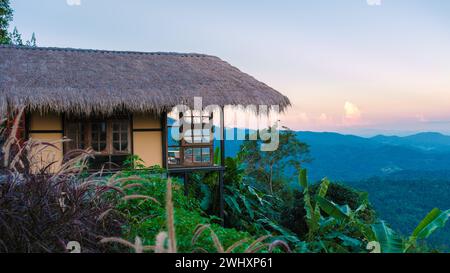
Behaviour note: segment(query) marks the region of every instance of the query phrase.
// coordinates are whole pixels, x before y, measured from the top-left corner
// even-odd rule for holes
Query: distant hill
[[[450,170],[450,136],[443,135],[438,133],[422,133],[404,137],[379,135],[375,137],[369,138],[332,133],[305,132],[301,131],[297,133],[299,140],[310,145],[312,162],[305,165],[309,172],[310,179],[319,180],[325,176],[333,180],[344,181],[365,179],[373,176],[388,175],[400,171],[412,171],[416,170],[425,171]],[[235,156],[238,152],[242,141],[226,141],[227,156]]]
[[[438,133],[434,133],[429,132],[425,133],[421,133],[414,135],[404,137],[392,136],[385,136],[381,135],[371,138],[371,139],[379,142],[384,144],[393,145],[408,146],[412,148],[420,149],[426,151],[439,151],[441,152],[446,151],[450,151],[450,136],[445,135]]]
[[[298,132],[299,139],[309,144],[311,149],[311,154],[314,159],[312,163],[305,166],[310,170],[311,178],[315,180],[320,179],[325,175],[334,180],[358,180],[367,178],[376,175],[385,175],[404,170],[422,170],[426,171],[441,170],[450,170],[450,136],[446,136],[438,133],[425,133],[404,137],[395,137],[379,136],[371,138],[366,138],[349,135],[344,135],[331,133]]]

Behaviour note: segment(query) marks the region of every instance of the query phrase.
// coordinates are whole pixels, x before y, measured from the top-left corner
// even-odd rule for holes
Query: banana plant
[[[367,240],[372,241],[376,238],[375,234],[370,225],[369,225],[357,218],[358,214],[367,208],[367,204],[363,204],[359,206],[356,210],[352,210],[348,205],[343,205],[341,206],[334,203],[321,196],[316,196],[316,202],[321,209],[331,217],[335,219],[342,225],[347,225],[352,227],[359,231]]]
[[[433,233],[437,230],[444,227],[450,216],[450,210],[442,211],[436,207],[420,222],[413,232],[406,244],[405,251],[406,252],[413,248],[417,245],[417,241],[420,240],[426,239]]]
[[[373,224],[371,227],[374,233],[375,237],[371,238],[370,242],[376,242],[379,244],[381,253],[400,253],[404,252],[404,243],[402,239],[395,231],[391,229],[385,221],[380,221],[380,222]]]
[[[313,207],[309,185],[307,179],[307,169],[301,169],[299,176],[299,184],[303,187],[304,201],[304,206],[306,213],[306,220],[308,227],[308,234],[307,236],[308,240],[313,240],[315,236],[319,230],[321,226],[321,219],[320,208],[317,203]],[[325,198],[330,182],[329,180],[325,178],[321,182],[319,190],[316,197]]]

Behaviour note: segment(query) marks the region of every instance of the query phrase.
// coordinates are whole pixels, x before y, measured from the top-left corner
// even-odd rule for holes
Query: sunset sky
[[[450,134],[450,1],[436,0],[283,0],[279,1],[253,0],[237,1],[187,0],[135,0],[131,1],[107,0],[10,0],[15,12],[12,26],[17,26],[26,40],[35,31],[39,46],[48,46],[139,51],[167,51],[204,53],[218,56],[283,93],[291,99],[293,106],[282,118],[284,124],[295,130],[333,131],[369,136],[380,133],[404,135],[421,131],[435,131]]]

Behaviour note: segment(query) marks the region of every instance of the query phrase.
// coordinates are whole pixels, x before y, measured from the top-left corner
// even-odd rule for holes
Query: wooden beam
[[[163,112],[161,118],[161,126],[162,134],[161,132],[162,142],[162,160],[163,168],[166,169],[168,168],[168,159],[167,161],[168,153],[168,144],[167,137],[168,139],[167,124],[167,112]]]
[[[220,144],[221,166],[224,167],[225,165],[225,126],[224,117],[225,119],[224,111],[224,107],[222,107],[221,115],[220,120],[220,133],[221,137]]]
[[[184,167],[171,167],[168,169],[168,173],[173,174],[177,174],[187,172],[191,172],[202,171],[206,172],[215,171],[222,171],[225,169],[221,166],[194,166],[188,167],[182,166]]]
[[[184,192],[185,196],[188,196],[189,192],[189,174],[188,172],[184,172]]]
[[[222,220],[222,226],[226,225],[225,224],[224,204],[224,181],[223,179],[224,175],[224,171],[222,170],[223,171],[219,171],[219,194],[220,198],[219,202],[220,212],[220,217]]]
[[[220,148],[221,152],[221,167],[225,169],[225,122],[224,120],[225,116],[225,112],[224,114],[225,107],[222,107],[220,122],[221,124],[220,128],[221,132]],[[224,180],[223,178],[224,174],[224,170],[220,170],[222,171],[219,171],[219,201],[220,213],[220,217],[222,220],[222,224],[224,227],[225,222],[224,207]]]
[[[29,129],[28,134],[48,134],[53,133],[64,134],[64,130],[30,130]]]
[[[134,153],[134,116],[132,112],[129,116],[130,133],[131,152],[132,155],[136,155]],[[134,166],[133,167],[134,169]]]
[[[160,132],[164,130],[161,128],[136,128],[138,129],[133,129],[133,132]]]

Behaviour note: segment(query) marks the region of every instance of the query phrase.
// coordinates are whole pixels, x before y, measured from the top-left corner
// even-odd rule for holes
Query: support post
[[[220,143],[221,166],[224,167],[225,165],[225,124],[224,119],[225,115],[224,111],[225,109],[223,106],[222,108],[220,120],[220,128],[221,132],[220,134],[221,138]]]
[[[162,167],[167,170],[168,168],[168,162],[167,158],[168,148],[168,143],[167,138],[168,140],[167,123],[167,113],[165,110],[161,115],[161,134],[162,140],[161,138],[162,144]]]
[[[220,153],[221,157],[220,161],[223,168],[225,168],[225,120],[224,122],[225,115],[224,110],[225,112],[225,107],[222,107],[220,122],[221,137],[220,144]],[[222,171],[219,171],[219,199],[220,205],[219,203],[220,211],[220,217],[222,220],[222,225],[226,224],[225,223],[224,206],[224,183],[223,178],[224,174],[224,170],[220,170]]]
[[[189,192],[189,174],[188,172],[184,172],[184,192],[185,196],[188,196]]]
[[[220,218],[222,219],[221,223],[223,227],[225,224],[224,206],[224,180],[223,182],[224,171],[222,170],[220,171],[219,172],[219,185],[220,203]]]

